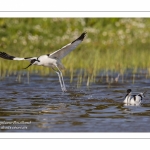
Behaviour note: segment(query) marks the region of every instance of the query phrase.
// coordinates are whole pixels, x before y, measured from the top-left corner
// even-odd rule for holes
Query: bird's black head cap
[[[131,91],[131,89],[128,89],[127,91],[128,95]]]
[[[37,59],[33,59],[29,62],[31,63],[25,68],[22,69],[27,69],[29,67],[36,61],[39,61]]]

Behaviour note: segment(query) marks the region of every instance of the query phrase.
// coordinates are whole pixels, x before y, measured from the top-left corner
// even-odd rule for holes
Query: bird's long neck
[[[127,95],[125,97],[128,103],[129,101],[131,96],[131,92],[129,93],[127,93]]]

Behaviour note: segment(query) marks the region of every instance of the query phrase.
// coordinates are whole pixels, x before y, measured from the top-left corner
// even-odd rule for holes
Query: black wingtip
[[[16,57],[12,56],[11,56],[4,52],[0,52],[0,57],[4,59],[12,60]]]
[[[79,38],[77,39],[79,40],[83,40],[87,33],[88,32],[83,32]]]
[[[80,35],[81,36],[72,42],[73,44],[74,42],[79,40],[83,41],[84,37],[86,36],[87,32],[84,32]]]

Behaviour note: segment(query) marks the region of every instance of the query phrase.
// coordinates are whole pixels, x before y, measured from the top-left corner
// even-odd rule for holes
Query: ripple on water
[[[16,121],[18,122],[25,121],[31,123],[27,125],[14,124],[18,127],[26,125],[27,129],[17,129],[13,130],[7,129],[0,129],[3,132],[35,132],[39,131],[44,132],[149,132],[150,112],[149,92],[146,93],[146,97],[143,104],[137,106],[125,105],[122,103],[124,97],[126,93],[126,89],[131,88],[136,92],[142,92],[139,90],[143,90],[147,89],[150,92],[148,83],[150,83],[150,79],[146,79],[141,77],[133,84],[132,80],[132,76],[126,77],[126,81],[119,80],[118,83],[108,83],[105,81],[98,81],[91,84],[88,88],[85,83],[81,84],[81,85],[78,89],[76,85],[77,82],[70,83],[70,78],[65,78],[65,82],[67,86],[68,91],[66,93],[62,93],[60,87],[57,76],[53,76],[50,81],[48,77],[32,76],[32,81],[28,84],[25,79],[20,83],[16,82],[15,76],[10,76],[8,80],[2,80],[0,87],[0,122],[5,121],[5,126],[8,126],[7,122],[12,122]],[[0,126],[1,128],[3,124],[2,123]]]

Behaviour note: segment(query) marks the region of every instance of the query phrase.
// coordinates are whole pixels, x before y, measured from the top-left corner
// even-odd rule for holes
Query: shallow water
[[[150,101],[149,96],[150,86],[149,88],[150,79],[146,78],[145,74],[135,74],[135,76],[127,74],[122,77],[121,75],[117,83],[111,79],[108,83],[108,77],[104,76],[99,76],[96,78],[96,82],[87,87],[86,82],[83,82],[79,88],[77,85],[77,80],[76,76],[71,84],[70,82],[70,78],[64,77],[67,90],[66,94],[61,91],[59,82],[57,76],[44,77],[37,75],[30,75],[30,80],[29,84],[26,76],[22,77],[20,82],[16,81],[16,76],[12,76],[6,77],[0,81],[0,131],[3,132],[150,132]],[[144,90],[148,90],[145,98],[142,105],[136,106],[126,106],[122,103],[125,95],[128,88],[131,88],[133,92],[143,92]]]

